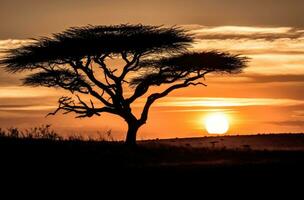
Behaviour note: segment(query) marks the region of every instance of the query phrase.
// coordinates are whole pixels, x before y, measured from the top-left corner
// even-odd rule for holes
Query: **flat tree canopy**
[[[179,27],[171,27],[153,26],[137,24],[137,25],[124,24],[112,26],[96,26],[74,27],[60,33],[55,34],[51,37],[44,37],[36,39],[30,44],[6,51],[6,56],[0,60],[0,64],[9,72],[13,73],[27,71],[34,72],[23,79],[23,85],[61,88],[72,92],[72,97],[60,97],[59,102],[59,108],[50,114],[55,114],[62,109],[66,113],[74,112],[77,117],[89,117],[106,112],[120,116],[128,123],[126,142],[132,145],[136,143],[137,130],[147,121],[150,106],[158,99],[164,97],[174,90],[192,85],[206,85],[201,80],[207,74],[212,72],[229,73],[240,73],[245,66],[248,58],[219,51],[195,52],[187,50],[194,41],[194,36]],[[140,116],[135,116],[131,109],[134,101],[149,92],[150,86],[168,85],[166,89],[161,92],[149,94]],[[111,59],[119,59],[124,61],[124,66],[110,65],[107,61]],[[131,91],[131,95],[126,95],[126,90]],[[89,97],[90,101],[84,100],[85,96]]]

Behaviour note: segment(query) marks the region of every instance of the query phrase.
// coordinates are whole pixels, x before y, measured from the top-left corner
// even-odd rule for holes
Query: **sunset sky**
[[[245,69],[244,73],[231,76],[211,74],[206,77],[207,87],[200,86],[183,89],[175,92],[155,104],[150,113],[148,123],[140,129],[138,139],[182,137],[199,137],[207,134],[203,124],[204,117],[213,112],[220,112],[228,116],[230,123],[229,134],[246,134],[292,132],[304,132],[304,19],[303,12],[304,0],[190,0],[186,1],[176,0],[156,0],[152,1],[138,0],[123,1],[119,0],[89,0],[85,1],[75,0],[54,0],[50,1],[36,0],[0,0],[0,50],[16,47],[30,42],[30,38],[36,38],[40,36],[48,36],[72,26],[93,25],[103,25],[127,23],[137,23],[168,26],[177,25],[187,29],[196,36],[196,43],[191,47],[195,50],[219,50],[244,55],[250,58],[249,67]],[[120,118],[108,115],[86,119],[74,119],[74,114],[52,116],[45,118],[46,114],[57,107],[57,99],[64,93],[60,90],[41,88],[22,87],[20,79],[24,74],[9,74],[0,69],[0,127],[31,127],[43,124],[52,124],[54,129],[64,134],[79,133],[91,135],[111,129],[115,138],[124,138],[125,124]],[[139,110],[145,99],[140,99],[133,109]]]

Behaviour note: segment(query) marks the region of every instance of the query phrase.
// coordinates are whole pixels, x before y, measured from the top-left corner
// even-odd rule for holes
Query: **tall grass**
[[[51,125],[40,125],[42,126],[27,129],[23,130],[15,127],[7,128],[9,129],[4,129],[0,128],[0,137],[17,138],[37,139],[59,140],[63,140],[64,138],[57,133],[52,129],[51,130]]]
[[[48,125],[42,125],[37,127],[25,129],[22,129],[14,127],[8,128],[6,129],[0,128],[0,138],[5,138],[26,139],[43,139],[55,141],[61,141],[65,140],[72,141],[109,141],[114,142],[116,141],[112,134],[112,130],[107,130],[104,132],[97,132],[98,137],[87,137],[87,138],[80,134],[73,134],[65,136],[65,137],[61,135],[52,129],[50,124],[46,124]]]

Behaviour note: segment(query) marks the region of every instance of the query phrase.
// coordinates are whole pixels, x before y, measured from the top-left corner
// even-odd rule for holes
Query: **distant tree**
[[[55,114],[62,109],[65,114],[74,112],[77,118],[98,116],[102,113],[110,113],[121,117],[129,124],[125,142],[130,145],[136,145],[136,136],[139,128],[146,123],[151,105],[157,100],[168,95],[175,90],[193,85],[206,85],[202,82],[198,82],[207,74],[213,72],[238,73],[246,66],[246,58],[216,51],[204,52],[192,52],[187,50],[194,41],[194,37],[183,29],[176,27],[167,28],[162,26],[134,25],[128,25],[102,26],[95,26],[75,27],[49,37],[43,37],[35,40],[30,44],[6,51],[6,56],[0,60],[0,64],[9,72],[13,73],[27,71],[35,72],[23,79],[23,85],[62,88],[71,92],[74,96],[70,97],[65,96],[60,98],[58,108],[51,114]],[[148,94],[141,113],[138,117],[132,111],[132,104],[139,98],[146,94],[151,86],[169,85],[163,91]],[[125,63],[123,66],[119,67],[115,64],[111,64],[111,59],[116,59]]]

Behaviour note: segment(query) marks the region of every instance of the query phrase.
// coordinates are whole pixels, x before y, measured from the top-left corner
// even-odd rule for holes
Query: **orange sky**
[[[146,125],[140,129],[138,139],[155,138],[182,137],[204,136],[206,132],[203,126],[203,117],[215,111],[225,113],[229,118],[231,125],[230,134],[249,134],[271,132],[302,132],[304,127],[304,30],[296,19],[289,24],[287,23],[272,22],[271,17],[265,19],[266,24],[259,23],[259,18],[250,16],[246,18],[249,22],[245,24],[241,21],[233,20],[235,16],[228,12],[226,17],[231,19],[231,24],[224,20],[221,26],[220,19],[215,23],[212,17],[201,16],[202,19],[210,19],[206,23],[196,20],[172,20],[166,24],[178,24],[195,34],[197,40],[192,48],[196,50],[219,50],[242,54],[251,58],[249,66],[244,73],[232,76],[208,75],[206,81],[207,87],[200,86],[179,90],[155,104],[150,113],[149,119]],[[43,124],[52,124],[53,128],[64,134],[79,133],[86,135],[92,135],[105,130],[111,129],[115,138],[124,139],[125,124],[120,118],[109,115],[87,119],[74,119],[73,115],[59,115],[45,118],[46,114],[57,106],[57,99],[63,93],[59,90],[44,88],[33,88],[20,86],[19,78],[23,78],[24,74],[10,75],[1,71],[0,80],[0,127],[7,127],[13,126],[22,127],[31,127]],[[17,46],[29,42],[26,38],[32,33],[33,37],[39,34],[49,34],[53,31],[60,31],[61,26],[52,21],[51,26],[42,30],[40,22],[24,29],[22,35],[22,27],[6,29],[0,36],[0,50]],[[143,100],[138,100],[133,110],[140,111]],[[143,19],[142,23],[151,23],[142,12],[137,18]],[[176,13],[180,7],[178,2],[173,13],[176,17],[185,15]],[[69,23],[69,10],[63,20],[66,27]],[[278,1],[279,8],[273,8],[274,16],[280,8],[282,1]],[[79,20],[70,25],[87,24]],[[192,15],[189,8],[188,18],[197,12],[194,8]],[[290,19],[294,17],[290,9],[290,15],[285,13]],[[112,18],[108,20],[117,23],[118,19]],[[217,8],[210,2],[211,10]],[[112,5],[115,12],[120,9]],[[124,15],[131,22],[129,14]],[[16,13],[13,18],[21,18]],[[228,11],[232,11],[234,7],[229,7]],[[258,2],[253,9],[258,9]],[[99,23],[105,23],[103,18]],[[294,1],[294,5],[301,1]],[[12,6],[6,2],[5,6]],[[25,19],[32,19],[30,15]],[[159,24],[159,19],[154,21]],[[93,21],[97,25],[95,17]]]

